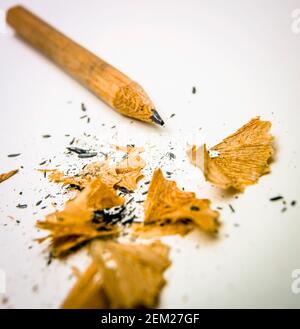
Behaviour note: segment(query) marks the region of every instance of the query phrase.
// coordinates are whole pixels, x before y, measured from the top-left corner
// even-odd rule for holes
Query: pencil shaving
[[[114,168],[112,168],[107,160],[101,162],[94,162],[87,165],[82,171],[79,175],[73,176],[66,176],[63,172],[57,171],[50,173],[48,177],[49,181],[57,183],[62,183],[63,185],[67,185],[76,186],[80,188],[84,188],[95,178],[101,178],[104,183],[108,186],[112,188],[120,181],[120,179]]]
[[[137,187],[138,182],[145,176],[140,172],[146,165],[145,161],[140,155],[141,152],[144,152],[144,148],[140,148],[129,146],[126,152],[128,156],[116,165],[115,170],[120,180],[117,184],[117,186],[125,188],[130,191],[134,191]]]
[[[213,211],[210,207],[210,201],[205,199],[197,199],[195,193],[182,191],[177,186],[176,182],[167,180],[164,177],[161,170],[157,169],[154,173],[151,181],[147,197],[144,206],[144,211],[145,215],[144,224],[156,223],[161,226],[176,223],[192,222],[197,227],[208,233],[216,233],[218,229],[219,224],[218,220],[219,214],[217,211]]]
[[[248,123],[242,127],[235,133],[226,138],[219,144],[207,151],[206,145],[199,148],[193,147],[189,153],[189,156],[193,164],[199,167],[203,170],[206,179],[215,185],[225,189],[232,187],[239,191],[243,191],[247,186],[257,183],[260,177],[270,171],[269,161],[272,156],[274,151],[272,145],[273,138],[269,132],[271,127],[271,123],[267,121],[261,121],[258,117],[253,119]]]
[[[38,221],[37,226],[42,229],[49,230],[52,234],[37,241],[42,242],[46,239],[51,239],[51,245],[54,256],[58,257],[62,256],[71,249],[80,244],[96,237],[102,237],[113,236],[119,233],[119,230],[116,226],[108,224],[103,221],[93,222],[94,212],[105,209],[123,205],[124,199],[116,195],[115,191],[102,182],[100,178],[96,178],[87,185],[85,189],[81,192],[73,199],[66,202],[64,210],[55,212],[47,215],[45,221]]]
[[[145,307],[150,308],[156,306],[160,292],[165,283],[163,273],[170,264],[168,257],[169,252],[169,248],[158,240],[150,245],[120,244],[110,241],[95,241],[92,245],[91,250],[93,261],[89,268],[80,278],[70,292],[62,306],[64,308],[89,308],[93,307],[102,308],[132,308]]]
[[[18,173],[18,169],[14,170],[12,170],[6,173],[0,174],[0,183],[1,183],[6,180],[13,176],[17,173]]]
[[[112,225],[87,223],[81,224],[66,224],[56,223],[40,222],[37,226],[42,229],[51,231],[51,234],[43,238],[36,240],[40,243],[44,242],[45,240],[50,239],[50,244],[51,254],[53,257],[60,258],[67,256],[71,251],[78,248],[84,244],[96,238],[104,238],[117,236],[120,232],[120,230]]]
[[[103,289],[103,283],[102,278],[100,274],[98,265],[94,262],[92,262],[85,272],[79,277],[76,283],[71,290],[63,303],[61,307],[65,309],[98,309],[107,308],[108,302]]]
[[[123,187],[130,191],[134,191],[137,187],[138,183],[144,176],[141,171],[145,167],[146,163],[139,154],[144,151],[144,149],[130,146],[125,147],[115,146],[116,150],[120,150],[126,153],[126,157],[117,163],[112,165],[109,158],[101,162],[94,162],[87,165],[78,176],[65,176],[64,172],[56,171],[51,172],[48,177],[51,182],[62,183],[65,185],[72,185],[77,186],[80,188],[84,188],[94,177],[101,177],[102,181],[107,185],[114,188]]]

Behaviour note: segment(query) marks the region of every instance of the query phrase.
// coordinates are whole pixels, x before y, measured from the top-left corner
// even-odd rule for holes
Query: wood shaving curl
[[[55,170],[48,176],[49,180],[56,183],[62,183],[65,185],[73,185],[83,189],[94,177],[101,177],[104,183],[111,187],[117,188],[122,187],[130,191],[134,191],[137,187],[138,183],[144,176],[140,171],[145,167],[146,163],[139,154],[144,151],[144,149],[131,146],[124,147],[118,146],[113,146],[118,150],[125,151],[127,155],[123,160],[114,165],[110,165],[110,159],[100,162],[94,162],[87,165],[78,176],[67,176],[62,172]]]
[[[66,202],[64,210],[55,212],[47,215],[45,221],[38,221],[36,226],[42,229],[49,230],[52,234],[37,241],[42,242],[46,239],[51,239],[51,245],[54,256],[59,257],[64,255],[73,248],[83,243],[96,237],[102,237],[113,236],[119,233],[119,229],[115,225],[110,225],[104,222],[93,222],[94,212],[105,209],[123,205],[125,200],[121,197],[117,196],[116,192],[109,187],[99,178],[95,178],[89,183],[83,191],[79,192],[75,198]]]
[[[6,173],[0,174],[0,183],[1,183],[6,180],[8,179],[17,173],[18,173],[18,169],[14,170],[12,170]]]
[[[209,150],[206,149],[206,145],[198,148],[194,146],[187,152],[192,163],[202,169],[206,179],[215,185],[225,189],[232,187],[239,191],[243,191],[248,186],[256,183],[260,176],[270,172],[269,161],[272,156],[274,151],[272,146],[273,138],[269,132],[272,124],[268,121],[261,121],[259,117],[252,119],[252,120],[237,131]]]
[[[63,303],[62,308],[124,308],[153,307],[157,304],[159,295],[162,288],[165,284],[163,273],[171,263],[168,258],[169,248],[158,240],[149,245],[121,244],[111,241],[94,241],[91,250],[93,261],[86,271],[78,280]]]
[[[147,197],[144,206],[144,214],[145,212],[144,224],[135,225],[133,229],[133,235],[148,233],[161,231],[161,235],[168,234],[185,234],[190,231],[191,227],[190,223],[206,232],[211,233],[216,233],[218,229],[219,225],[218,219],[219,215],[218,211],[213,211],[210,207],[210,201],[206,199],[197,199],[194,192],[187,192],[180,190],[177,186],[176,182],[165,179],[160,169],[157,169],[154,173],[151,181]],[[188,226],[184,230],[184,224]],[[154,225],[156,225],[156,230]]]

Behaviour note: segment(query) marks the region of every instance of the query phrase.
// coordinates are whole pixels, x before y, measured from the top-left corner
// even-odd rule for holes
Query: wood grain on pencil
[[[141,86],[112,66],[58,31],[21,6],[15,6],[8,10],[7,15],[7,21],[9,25],[13,27],[20,36],[33,46],[40,51],[100,98],[117,111],[126,116],[131,117],[148,122],[154,122],[163,126],[163,121],[155,109],[152,102]]]

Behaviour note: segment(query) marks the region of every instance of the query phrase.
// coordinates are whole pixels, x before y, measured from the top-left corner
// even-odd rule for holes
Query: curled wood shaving
[[[113,237],[118,235],[120,231],[116,226],[107,224],[96,224],[92,223],[78,224],[70,224],[42,222],[38,222],[37,226],[42,229],[49,230],[51,234],[43,238],[36,240],[41,243],[47,239],[51,240],[50,244],[51,250],[53,256],[58,258],[66,256],[70,251],[95,238],[100,238]]]
[[[101,275],[99,272],[99,268],[95,262],[92,262],[85,272],[79,277],[76,283],[71,290],[64,302],[61,308],[70,309],[98,309],[107,308],[108,301],[103,289],[103,283]]]
[[[137,187],[139,181],[144,177],[140,172],[139,170],[135,170],[121,175],[121,180],[117,183],[117,187],[122,187],[128,190],[129,191],[134,191]]]
[[[210,207],[210,201],[206,199],[197,199],[195,193],[182,191],[177,186],[176,182],[165,179],[160,169],[157,169],[154,173],[151,181],[147,197],[144,206],[144,210],[145,216],[144,221],[144,225],[155,224],[162,226],[166,225],[173,224],[173,229],[169,228],[170,232],[174,231],[176,227],[179,233],[184,233],[182,226],[176,226],[175,223],[188,223],[190,222],[204,231],[210,233],[216,233],[219,225],[218,219],[219,215],[218,211],[213,211]],[[165,227],[161,230],[168,231]]]
[[[144,149],[131,146],[124,147],[118,146],[113,146],[118,150],[124,151],[127,156],[122,160],[116,164],[112,165],[110,163],[110,158],[102,162],[94,162],[87,165],[79,175],[73,176],[67,176],[62,172],[55,170],[48,176],[49,180],[56,183],[62,183],[65,185],[74,185],[83,188],[95,177],[101,177],[104,183],[109,186],[117,188],[119,187],[123,187],[130,191],[135,190],[139,181],[144,177],[141,170],[145,167],[146,163],[139,154],[144,151]]]
[[[62,256],[71,249],[80,244],[96,237],[103,237],[115,235],[119,233],[119,229],[104,222],[93,222],[94,211],[119,206],[124,204],[124,199],[116,195],[116,192],[110,188],[99,178],[95,178],[89,183],[83,191],[79,192],[75,198],[66,202],[64,210],[55,212],[47,215],[45,221],[38,221],[37,226],[42,229],[49,230],[52,234],[37,241],[41,242],[48,238],[51,238],[51,244],[54,256],[58,257]]]
[[[189,155],[192,163],[199,167],[203,170],[205,178],[212,183],[224,189],[232,187],[239,191],[243,191],[246,186],[256,183],[260,177],[270,171],[269,161],[274,151],[272,145],[273,138],[269,132],[272,124],[268,121],[262,121],[258,117],[253,119],[248,123],[242,127],[235,133],[226,138],[220,143],[209,150],[207,150],[205,145],[199,148],[194,147],[190,150]]]
[[[110,187],[114,187],[120,180],[114,168],[110,167],[108,161],[101,162],[94,162],[87,165],[82,171],[79,175],[73,176],[67,176],[62,172],[56,170],[49,174],[48,179],[53,182],[57,183],[61,183],[64,185],[71,185],[76,186],[82,189],[86,187],[90,182],[92,180],[96,177],[100,177],[105,184]]]
[[[82,275],[68,295],[62,306],[64,308],[130,308],[145,307],[149,308],[154,307],[157,303],[160,292],[165,283],[163,273],[170,264],[168,257],[169,252],[169,248],[158,240],[150,245],[120,244],[110,241],[95,241],[92,245],[91,251],[93,259],[92,263],[84,274]]]
[[[115,170],[120,180],[117,184],[117,186],[126,188],[127,190],[132,191],[136,189],[138,182],[145,176],[140,172],[146,165],[145,160],[138,154],[143,151],[143,148],[134,148],[134,150],[130,150],[127,157],[120,162],[115,166]]]
[[[57,170],[53,170],[48,176],[49,181],[52,182],[59,183],[63,183],[63,185],[75,185],[81,188],[83,188],[87,183],[88,182],[79,177],[73,177],[65,176],[65,174],[64,173]]]
[[[14,170],[13,170],[6,173],[0,174],[0,183],[8,179],[17,173],[18,173],[18,169]]]

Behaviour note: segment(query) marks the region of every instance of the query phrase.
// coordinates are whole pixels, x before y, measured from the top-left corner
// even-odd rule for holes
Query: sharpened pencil
[[[158,113],[149,97],[141,86],[112,66],[72,40],[58,31],[26,9],[21,6],[16,6],[9,9],[7,13],[7,22],[24,40],[44,54],[74,78],[118,112],[126,116],[147,122],[152,122],[161,125],[165,124]]]

